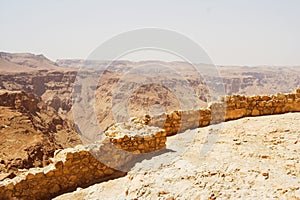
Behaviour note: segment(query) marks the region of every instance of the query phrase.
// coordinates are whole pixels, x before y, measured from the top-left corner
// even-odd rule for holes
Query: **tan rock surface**
[[[70,199],[300,199],[300,193],[300,135],[300,113],[290,113],[282,115],[264,116],[237,120],[188,131],[184,133],[169,137],[167,141],[167,148],[174,151],[169,152],[138,163],[125,177],[94,185],[56,198],[57,200]],[[206,155],[202,151],[204,147],[212,149]],[[217,142],[213,145],[208,145],[213,140]]]

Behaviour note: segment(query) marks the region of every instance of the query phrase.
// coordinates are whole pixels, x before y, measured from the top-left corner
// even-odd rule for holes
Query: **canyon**
[[[207,153],[208,166],[214,168],[210,155],[214,154],[214,147],[219,145],[220,137],[228,137],[224,143],[241,149],[254,145],[254,149],[260,156],[241,155],[235,159],[254,159],[254,163],[274,158],[261,152],[263,145],[256,149],[254,135],[252,140],[244,139],[256,123],[261,125],[276,120],[284,124],[271,123],[277,128],[273,134],[271,125],[261,128],[264,141],[272,142],[271,151],[280,162],[287,162],[287,172],[281,171],[283,178],[293,177],[293,184],[299,184],[299,158],[293,154],[299,152],[298,145],[299,130],[297,132],[298,114],[289,112],[300,112],[300,90],[293,90],[300,87],[300,67],[252,67],[214,66],[181,62],[145,61],[138,62],[124,61],[59,60],[54,62],[41,55],[0,53],[0,133],[2,133],[0,151],[1,158],[0,171],[0,199],[48,199],[61,195],[58,199],[97,199],[97,195],[103,195],[110,199],[107,195],[115,188],[124,184],[126,191],[121,190],[114,195],[120,199],[188,199],[184,194],[174,190],[167,191],[162,182],[150,183],[152,179],[162,178],[159,173],[167,175],[167,171],[197,180],[198,174],[208,182],[203,186],[203,194],[189,193],[195,199],[207,199],[226,198],[228,194],[223,194],[220,187],[208,186],[212,181],[222,185],[229,185],[223,180],[233,178],[230,189],[234,190],[233,198],[240,198],[246,195],[237,191],[238,174],[245,178],[245,174],[226,170],[216,167],[216,172],[196,170],[185,161],[179,169],[177,161],[167,160],[168,154],[173,160],[187,158],[185,154],[178,156],[177,152],[192,154],[196,147]],[[262,184],[263,180],[270,180],[270,191],[275,198],[282,195],[292,199],[300,198],[299,189],[288,186],[275,189],[273,181],[279,181],[269,173],[275,174],[276,168],[264,169],[251,174],[260,179],[258,184]],[[99,126],[99,132],[92,133],[102,137],[86,141],[85,131],[92,130],[88,113],[81,118],[76,118],[76,114],[86,112],[88,107],[82,107],[78,110],[75,106],[77,102],[84,102],[81,106],[89,106],[94,102],[96,118],[91,121]],[[197,184],[191,185],[182,182],[185,178],[178,176],[171,179],[170,184],[186,184],[186,190],[194,190]],[[208,131],[206,141],[211,134],[218,139],[199,143],[202,131]],[[277,146],[293,156],[288,158],[278,158]],[[240,127],[243,131],[227,128],[227,124],[242,124],[246,127]],[[254,198],[267,194],[257,188],[252,193]],[[183,172],[184,167],[192,172],[190,176]],[[217,69],[218,75],[210,72],[212,67]],[[78,126],[78,121],[85,121],[85,126]],[[222,126],[226,128],[218,128],[216,132],[210,130]],[[148,182],[151,186],[146,186],[140,182]],[[289,119],[291,123],[290,128],[286,127]],[[62,194],[78,189],[75,193]],[[277,141],[278,137],[289,139]],[[216,147],[221,159],[223,155]],[[255,177],[250,184],[257,183]],[[226,153],[223,158],[230,160]],[[177,142],[184,147],[176,147]],[[276,115],[263,117],[257,117],[263,115]],[[228,154],[232,155],[232,150],[228,150]],[[164,191],[157,190],[164,187]]]

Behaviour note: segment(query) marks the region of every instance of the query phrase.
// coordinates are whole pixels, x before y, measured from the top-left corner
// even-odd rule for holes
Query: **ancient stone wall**
[[[109,129],[106,133],[107,137],[101,142],[83,146],[81,145],[76,147],[58,151],[56,152],[51,164],[43,168],[32,168],[24,172],[12,179],[6,179],[0,183],[0,199],[49,199],[63,193],[74,190],[78,187],[84,187],[105,180],[125,175],[128,170],[134,165],[135,161],[143,157],[141,153],[146,153],[165,148],[166,134],[163,130],[156,127],[151,127],[135,122],[134,120],[127,123],[120,124],[116,124]],[[128,132],[122,131],[125,126]],[[129,132],[135,132],[134,135]]]
[[[145,115],[144,120],[148,125],[163,128],[166,132],[168,136],[190,129],[207,126],[208,125],[230,120],[238,119],[243,117],[267,115],[276,114],[280,114],[290,112],[300,112],[300,89],[296,89],[295,93],[289,94],[281,94],[266,96],[252,96],[248,97],[239,95],[228,96],[221,98],[219,102],[210,103],[209,107],[206,109],[183,111],[174,111],[170,113],[165,113],[153,116]]]
[[[162,129],[156,127],[146,126],[143,120],[136,118],[132,118],[131,120],[125,123],[119,123],[111,126],[105,131],[105,135],[109,138],[111,143],[115,145],[118,148],[129,152],[133,152],[135,154],[152,152],[166,147],[166,132]]]
[[[108,167],[100,162],[86,150],[79,148],[71,149],[64,150],[54,157],[54,163],[51,164],[44,168],[33,168],[26,172],[12,179],[6,179],[0,183],[0,195],[1,199],[13,199],[14,196],[18,199],[49,199],[59,194],[63,191],[71,191],[77,188],[76,187],[91,183],[93,181],[115,174],[116,170]]]

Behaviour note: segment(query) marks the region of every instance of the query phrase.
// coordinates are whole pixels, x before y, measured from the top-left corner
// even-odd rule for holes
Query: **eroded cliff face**
[[[220,70],[221,77],[223,77],[224,85],[225,83],[226,94],[230,95],[234,94],[253,95],[259,95],[274,94],[279,92],[284,93],[291,92],[291,88],[298,88],[300,85],[300,67],[270,67],[262,66],[260,67],[221,67]]]
[[[1,141],[0,152],[1,156],[0,173],[17,173],[18,169],[45,166],[49,163],[49,158],[51,158],[55,150],[74,146],[81,143],[79,136],[75,132],[68,124],[68,123],[58,116],[54,109],[48,106],[36,95],[18,91],[8,91],[0,90],[0,127]]]
[[[163,86],[159,84],[151,84],[139,85],[139,75],[133,75],[128,83],[120,89],[118,85],[124,74],[114,71],[104,71],[96,88],[92,89],[96,99],[97,115],[100,126],[104,129],[114,122],[113,114],[111,112],[112,108],[118,100],[122,100],[122,93],[126,93],[136,86],[136,88],[128,98],[129,102],[128,109],[131,117],[136,116],[141,116],[146,113],[156,114],[160,112],[175,110],[180,108],[178,98],[171,89],[177,89],[182,85],[187,84],[186,82],[175,77],[171,77],[169,82]],[[78,72],[74,70],[68,71],[54,71],[40,70],[29,73],[25,72],[17,73],[6,73],[0,74],[0,89],[4,89],[12,91],[17,91],[21,90],[29,93],[33,93],[41,97],[46,104],[54,108],[63,119],[67,119],[72,122],[72,91],[80,92],[80,96],[85,94],[80,85],[73,86]],[[195,90],[197,102],[197,104],[205,106],[209,98],[207,87],[199,78],[189,78],[191,86],[187,86]],[[94,76],[94,71],[89,71],[80,74],[81,78],[88,81],[90,77]],[[91,100],[92,96],[86,98]],[[194,104],[189,107],[193,109]],[[177,86],[173,87],[176,82]],[[155,110],[156,107],[160,109]]]
[[[99,82],[92,90],[96,98],[95,104],[97,109],[97,119],[100,125],[103,130],[116,121],[115,116],[122,115],[121,109],[115,108],[119,113],[112,113],[112,110],[119,102],[124,100],[124,94],[129,91],[129,95],[126,99],[128,106],[126,111],[130,117],[137,116],[141,116],[145,114],[155,114],[177,110],[184,106],[195,109],[195,105],[190,105],[182,104],[179,98],[189,96],[178,92],[184,87],[190,89],[197,102],[194,104],[200,107],[206,107],[207,103],[211,101],[211,95],[230,95],[234,94],[255,95],[274,94],[278,92],[284,93],[291,92],[291,89],[300,87],[300,67],[219,67],[219,76],[209,74],[210,69],[207,65],[204,71],[208,74],[195,74],[195,69],[187,63],[179,62],[172,62],[148,61],[140,62],[118,61],[112,64],[107,61],[60,60],[59,65],[66,67],[71,67],[58,70],[37,70],[29,72],[24,71],[20,72],[4,72],[0,74],[0,89],[4,89],[13,91],[20,90],[39,95],[46,104],[54,108],[63,119],[67,119],[72,122],[72,92],[78,90],[82,90],[80,85],[73,86],[78,73],[78,67],[94,67],[80,74],[81,78],[88,81],[90,76],[94,76],[96,69],[101,71],[101,76],[94,80]],[[156,69],[160,72],[155,76],[151,75],[151,71],[142,75],[130,73],[140,66],[163,66],[161,72],[159,67]],[[174,69],[180,76],[164,71],[167,67]],[[221,91],[223,86],[225,90],[223,94],[217,94],[217,91]],[[141,78],[145,78],[145,83],[141,85]],[[166,79],[166,82],[159,82],[160,78]],[[208,88],[208,85],[214,85],[216,88]],[[126,84],[121,85],[125,80]]]
[[[73,83],[75,80],[76,75],[76,71],[56,71],[40,70],[29,73],[28,72],[12,73],[2,73],[0,76],[0,88],[12,91],[18,91],[22,90],[28,93],[33,93],[41,97],[43,101],[50,105],[58,111],[60,107],[64,111],[69,111],[71,108],[71,103],[70,99],[72,90]]]
[[[128,120],[131,117],[140,117],[146,114],[158,114],[164,112],[170,112],[184,107],[187,109],[195,109],[201,107],[206,107],[209,97],[209,93],[207,87],[200,78],[193,77],[188,79],[192,85],[191,85],[185,80],[183,80],[173,75],[168,75],[168,80],[161,82],[159,77],[148,77],[146,81],[141,80],[141,76],[138,74],[132,74],[128,75],[109,71],[105,71],[102,75],[96,90],[95,101],[97,113],[97,119],[99,120],[100,126],[103,130],[114,122],[120,122]],[[190,101],[191,96],[183,93],[188,91],[183,88],[189,88],[193,94],[193,101]],[[161,74],[162,78],[167,74]]]

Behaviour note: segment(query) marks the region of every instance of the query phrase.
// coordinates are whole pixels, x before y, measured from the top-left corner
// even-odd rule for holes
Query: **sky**
[[[214,63],[220,65],[300,65],[300,0],[191,0],[187,1],[171,0],[134,0],[120,1],[112,0],[108,1],[94,0],[46,0],[42,1],[34,0],[0,0],[0,51],[11,52],[29,52],[37,54],[43,54],[52,60],[70,58],[85,59],[101,44],[114,36],[127,31],[148,27],[153,27],[175,31],[186,36],[201,46]],[[161,59],[171,59],[162,54]],[[141,56],[137,54],[136,60]],[[160,57],[153,54],[153,57]]]

